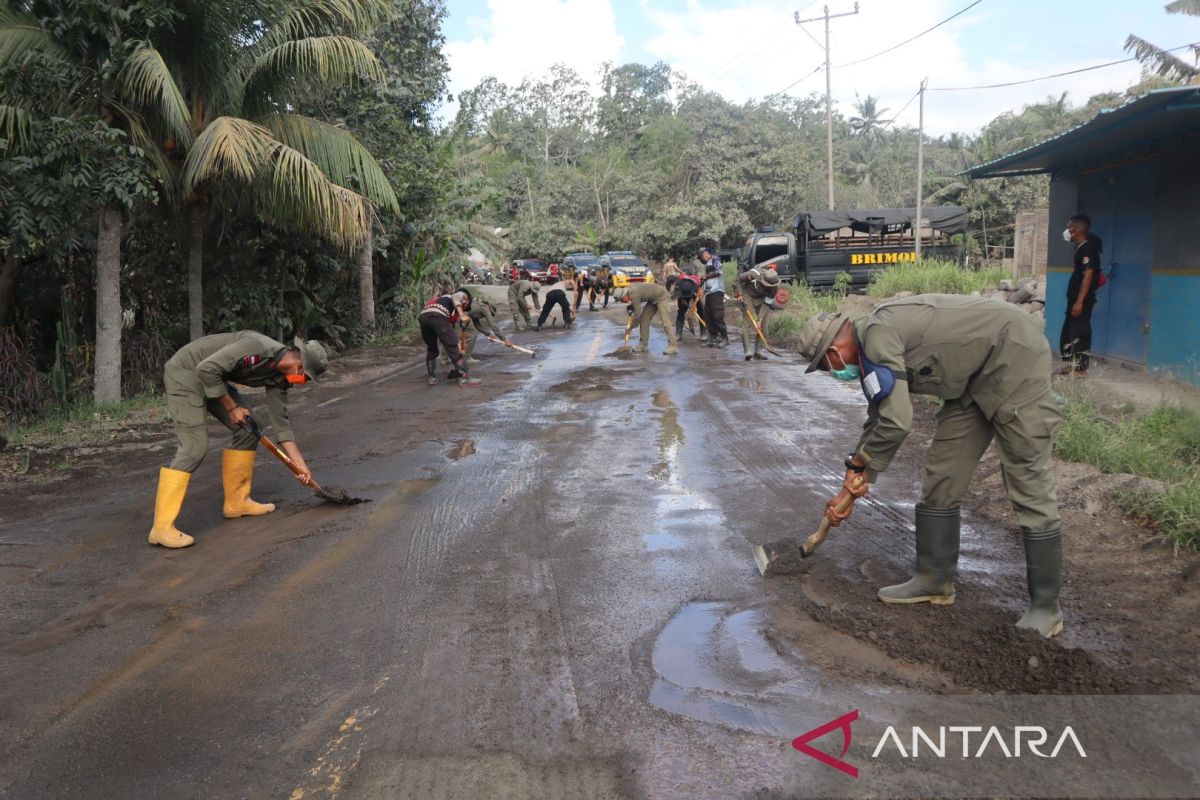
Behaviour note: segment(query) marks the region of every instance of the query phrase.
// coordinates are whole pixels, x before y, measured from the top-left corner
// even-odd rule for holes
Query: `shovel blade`
[[[771,543],[755,546],[752,551],[757,568],[763,577],[770,578],[783,575],[799,573],[802,554],[799,543],[794,538],[786,538]]]

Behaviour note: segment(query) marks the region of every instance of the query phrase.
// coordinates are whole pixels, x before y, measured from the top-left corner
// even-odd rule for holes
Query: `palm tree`
[[[355,36],[380,21],[391,11],[387,0],[301,0],[283,7],[267,2],[215,3],[210,0],[187,0],[177,3],[182,19],[155,39],[162,52],[170,54],[171,68],[187,106],[187,120],[194,139],[185,149],[170,141],[166,149],[175,148],[179,179],[177,205],[186,215],[188,263],[189,327],[193,338],[203,335],[202,273],[204,240],[211,214],[248,198],[261,217],[287,228],[326,235],[349,249],[367,246],[375,207],[399,211],[395,193],[375,159],[348,130],[300,113],[299,109],[332,90],[358,80],[383,80],[375,55]]]
[[[145,114],[153,114],[160,128],[183,143],[190,140],[186,109],[159,51],[149,42],[135,37],[153,27],[149,19],[125,21],[120,3],[92,2],[86,10],[71,2],[33,3],[24,1],[0,3],[0,67],[31,68],[47,71],[60,91],[55,97],[22,98],[0,89],[0,131],[14,149],[26,146],[32,118],[72,117],[80,120],[98,118],[100,125],[120,130],[141,155],[162,167]],[[98,217],[96,279],[96,317],[94,399],[97,403],[114,403],[121,399],[121,336],[120,271],[123,218],[131,200],[119,195],[121,187],[111,187]],[[120,31],[137,31],[133,37]]]
[[[856,135],[874,139],[882,133],[883,126],[890,122],[880,118],[890,109],[884,108],[878,108],[878,98],[868,95],[865,99],[856,99],[854,106],[856,112],[855,116],[850,117],[849,121],[852,132]]]
[[[1132,34],[1126,38],[1124,49],[1133,53],[1140,62],[1158,75],[1180,83],[1200,84],[1200,46],[1194,45],[1190,46],[1193,58],[1192,64],[1137,36]],[[1165,5],[1167,13],[1200,16],[1200,0],[1175,0]]]

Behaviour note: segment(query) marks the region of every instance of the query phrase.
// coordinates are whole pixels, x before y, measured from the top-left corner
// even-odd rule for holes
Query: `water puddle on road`
[[[652,661],[657,677],[650,699],[658,709],[709,723],[765,735],[794,737],[806,718],[822,683],[820,673],[796,656],[779,653],[764,634],[766,623],[761,608],[739,609],[727,602],[693,602],[683,607],[664,627],[654,646]]]
[[[456,439],[451,441],[451,446],[446,453],[446,457],[456,461],[466,457],[476,454],[476,444],[474,440],[468,439]]]
[[[679,420],[679,410],[671,400],[667,390],[659,389],[652,394],[652,404],[659,412],[659,433],[657,439],[659,461],[649,469],[649,476],[661,482],[670,484],[674,482],[679,454],[684,442],[684,432]]]

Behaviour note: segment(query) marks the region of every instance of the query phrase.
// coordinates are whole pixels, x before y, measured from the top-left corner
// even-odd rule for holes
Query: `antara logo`
[[[792,742],[792,746],[799,751],[854,778],[858,778],[859,772],[856,767],[842,760],[851,745],[851,724],[859,718],[859,711],[855,709],[848,713],[797,737]],[[826,753],[811,747],[808,743],[838,729],[843,731],[843,744],[840,756],[836,758]]]
[[[910,747],[906,749],[904,742],[894,726],[888,726],[872,752],[871,758],[878,758],[889,746],[894,748],[902,758],[917,758],[921,756],[922,743],[928,755],[939,758],[954,757],[956,750],[948,746],[957,737],[961,742],[961,758],[983,758],[990,747],[1007,758],[1021,758],[1025,752],[1041,758],[1056,758],[1068,743],[1080,758],[1088,758],[1083,745],[1071,726],[1065,726],[1049,754],[1042,750],[1050,740],[1050,733],[1042,726],[1017,725],[1006,736],[997,725],[985,729],[981,726],[944,726],[937,729],[936,736],[932,736],[921,727],[913,726],[908,737]],[[795,749],[854,778],[860,777],[858,768],[843,760],[851,745],[851,724],[860,718],[857,709],[796,737],[791,743]],[[837,730],[842,732],[842,747],[839,756],[835,757],[814,747],[809,743]]]

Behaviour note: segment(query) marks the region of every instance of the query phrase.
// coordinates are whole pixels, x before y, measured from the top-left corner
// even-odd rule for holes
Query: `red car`
[[[512,266],[517,272],[520,277],[545,285],[552,284],[558,280],[558,275],[552,275],[549,267],[538,259],[517,259],[512,262]]]

